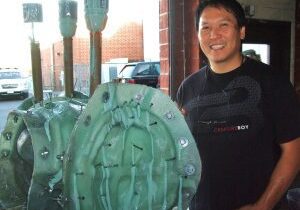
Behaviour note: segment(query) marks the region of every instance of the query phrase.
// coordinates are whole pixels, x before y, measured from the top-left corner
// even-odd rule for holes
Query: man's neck
[[[237,57],[230,62],[226,61],[222,62],[214,62],[210,63],[210,68],[216,73],[220,74],[229,72],[234,70],[241,66],[244,61],[244,58],[242,54],[239,54]]]

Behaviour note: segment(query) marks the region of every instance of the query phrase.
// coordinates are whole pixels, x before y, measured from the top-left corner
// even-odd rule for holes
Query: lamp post
[[[42,80],[41,59],[40,46],[38,42],[36,42],[34,34],[34,23],[37,22],[42,22],[43,20],[42,9],[42,5],[38,3],[23,3],[23,14],[24,22],[27,23],[31,23],[32,28],[31,47],[31,55],[32,69],[33,85],[34,95],[36,102],[39,102],[43,100],[43,93]]]
[[[72,38],[75,34],[77,25],[76,26],[77,20],[77,1],[73,0],[59,0],[59,23],[60,31],[63,37],[64,53],[64,74],[65,92],[65,96],[68,97],[73,97],[74,90],[73,65],[73,49]]]
[[[101,62],[102,34],[101,34],[106,24],[108,8],[109,0],[85,0],[84,6],[85,8],[85,18],[87,26],[90,32],[90,97],[94,92],[94,91],[101,81]]]

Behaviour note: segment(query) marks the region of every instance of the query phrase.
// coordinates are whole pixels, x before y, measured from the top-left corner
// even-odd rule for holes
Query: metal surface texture
[[[69,136],[77,120],[85,105],[85,99],[72,100],[67,98],[55,98],[39,104],[33,104],[34,98],[29,98],[22,103],[17,110],[9,113],[6,126],[0,137],[0,152],[1,156],[0,161],[0,186],[2,187],[0,193],[0,209],[6,209],[20,207],[16,209],[40,210],[45,209],[62,209],[58,202],[62,191],[61,183],[62,179],[62,162],[63,152],[69,140]]]
[[[64,159],[64,209],[73,210],[101,210],[162,209],[171,209],[175,206],[179,209],[186,209],[196,190],[200,179],[201,165],[200,159],[195,142],[181,114],[171,100],[159,90],[140,85],[108,83],[98,87],[88,104],[71,135],[71,140]]]
[[[5,209],[19,205],[23,205],[26,201],[26,193],[28,190],[31,177],[32,166],[18,155],[17,148],[17,143],[19,138],[26,127],[22,118],[23,112],[21,111],[12,111],[8,116],[6,126],[2,132],[0,139],[0,209]]]
[[[55,210],[133,210],[152,210],[171,209],[175,207],[180,210],[186,209],[196,190],[200,179],[201,163],[197,147],[183,117],[173,101],[159,90],[141,85],[109,83],[98,86],[94,94],[89,100],[83,95],[75,94],[78,98],[59,97],[47,100],[42,103],[33,103],[34,99],[25,100],[19,108],[9,114],[6,126],[0,137],[0,209]]]
[[[28,130],[32,140],[32,144],[34,155],[33,172],[30,187],[28,192],[27,209],[32,210],[37,209],[41,210],[45,209],[49,209],[49,205],[57,205],[62,188],[61,184],[62,178],[62,161],[66,146],[69,142],[69,137],[80,113],[80,111],[73,107],[71,102],[67,100],[58,101],[45,103],[43,106],[38,106],[28,111],[24,118]]]

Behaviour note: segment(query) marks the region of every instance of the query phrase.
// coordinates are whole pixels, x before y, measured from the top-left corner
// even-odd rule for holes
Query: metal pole
[[[169,64],[170,68],[169,73],[169,93],[172,100],[175,100],[175,93],[174,86],[176,77],[175,76],[175,59],[176,61],[175,52],[175,46],[173,45],[176,45],[175,40],[175,21],[176,17],[175,4],[174,0],[169,0],[169,9],[169,33],[169,50],[170,54],[169,59]]]
[[[39,102],[43,100],[43,94],[42,79],[41,60],[40,48],[39,43],[35,43],[33,40],[31,43],[31,55],[32,69],[33,85],[34,95],[36,102]]]
[[[73,55],[72,37],[70,38],[63,38],[64,52],[64,73],[65,91],[65,96],[70,98],[73,97],[74,88],[73,85],[74,84],[73,81],[74,81],[73,76],[73,58],[72,53]]]
[[[90,96],[92,96],[94,92],[97,87],[101,82],[101,49],[102,45],[101,38],[102,40],[102,35],[100,31],[96,31],[98,32],[91,32],[90,35]]]

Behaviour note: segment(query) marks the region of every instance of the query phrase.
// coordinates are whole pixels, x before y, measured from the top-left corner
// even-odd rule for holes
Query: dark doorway
[[[290,77],[290,67],[291,29],[291,22],[275,21],[258,20],[250,19],[246,27],[246,37],[243,43],[248,44],[264,44],[269,45],[270,64],[273,68],[274,71],[281,74],[289,79]]]

